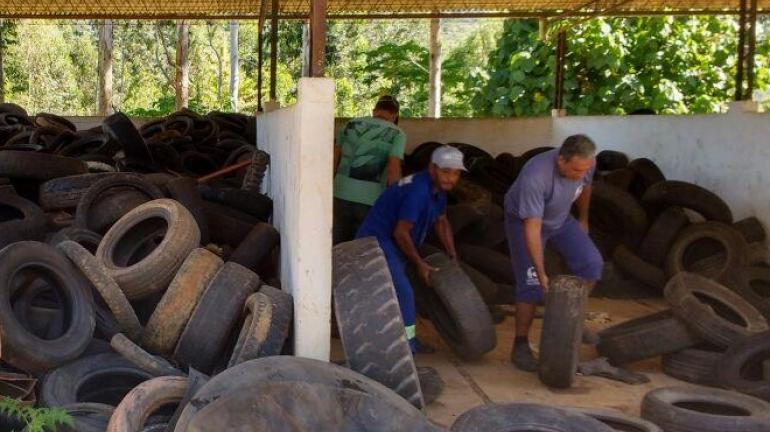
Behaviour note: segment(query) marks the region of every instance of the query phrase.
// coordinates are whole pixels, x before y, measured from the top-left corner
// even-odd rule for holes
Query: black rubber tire
[[[569,408],[569,409],[590,417],[610,427],[613,431],[620,432],[664,432],[660,427],[646,420],[636,417],[632,417],[616,410],[610,409],[578,408]]]
[[[45,182],[40,185],[39,200],[40,205],[45,211],[56,210],[76,209],[78,203],[82,197],[91,186],[102,179],[114,175],[114,173],[92,173],[58,178],[56,178]]]
[[[56,178],[84,174],[88,172],[86,164],[82,161],[73,158],[63,157],[37,152],[3,150],[0,154],[0,177],[4,177],[42,181],[46,181]]]
[[[410,168],[415,172],[426,169],[429,165],[432,154],[434,150],[444,145],[443,143],[435,142],[424,142],[416,147],[407,157],[406,161]]]
[[[246,238],[256,224],[260,221],[247,215],[217,203],[205,201],[204,206],[205,211],[209,224],[210,241],[219,245],[228,245],[234,249],[238,247],[245,237]]]
[[[264,222],[268,221],[272,214],[273,204],[272,199],[261,193],[231,188],[213,188],[206,186],[199,186],[199,190],[204,199],[220,203],[234,210],[244,213]]]
[[[143,382],[130,391],[116,407],[107,428],[107,432],[117,432],[144,431],[160,432],[165,431],[168,417],[156,419],[160,422],[153,425],[150,417],[164,407],[178,405],[182,400],[188,388],[188,381],[186,377],[178,376],[161,376]]]
[[[187,430],[191,432],[213,432],[238,429],[239,425],[248,424],[252,430],[271,431],[285,429],[287,418],[291,418],[291,430],[298,432],[307,432],[325,430],[385,432],[410,431],[418,432],[439,431],[438,427],[434,426],[416,410],[403,411],[386,400],[351,389],[296,382],[265,382],[255,384],[254,391],[231,393],[208,405],[193,419]]]
[[[456,249],[462,261],[484,274],[497,283],[514,284],[515,280],[510,259],[508,256],[495,250],[473,245],[461,244],[457,244]]]
[[[57,431],[62,432],[104,432],[106,429],[115,407],[109,405],[97,403],[76,403],[62,407],[73,420],[74,426],[71,428],[67,426],[60,427]]]
[[[689,348],[677,352],[663,355],[662,360],[662,370],[665,374],[689,383],[712,387],[721,387],[717,378],[718,365],[720,358],[724,352],[714,347],[710,349],[704,349],[697,347]]]
[[[138,368],[116,353],[108,353],[81,358],[52,371],[46,375],[42,382],[40,394],[40,403],[47,407],[63,407],[82,402],[101,403],[111,406],[116,406],[130,390],[140,383],[151,378],[150,374]]]
[[[567,408],[560,408],[543,405],[524,403],[509,403],[507,404],[490,404],[482,405],[467,411],[459,416],[450,428],[450,432],[489,432],[493,431],[508,432],[613,432],[613,429],[597,420]]]
[[[682,230],[670,249],[665,261],[666,274],[670,277],[682,271],[690,271],[697,272],[724,283],[731,283],[737,273],[742,271],[749,265],[748,246],[744,239],[737,230],[726,224],[718,222],[704,222],[694,224]],[[723,257],[717,265],[702,265],[712,256],[719,254]],[[716,247],[717,242],[720,246]]]
[[[227,366],[229,368],[246,361],[262,357],[260,354],[262,344],[266,340],[272,319],[273,313],[272,305],[270,301],[263,293],[258,292],[250,295],[245,301],[243,323],[238,334],[237,340],[230,356]]]
[[[92,254],[78,243],[68,240],[57,245],[57,249],[63,252],[88,281],[110,310],[120,326],[121,330],[134,340],[138,340],[142,329],[139,320],[130,303],[115,281],[109,276],[108,272]]]
[[[126,158],[134,160],[138,160],[147,161],[151,163],[154,162],[150,151],[140,133],[128,117],[122,113],[115,113],[104,120],[102,124],[102,128],[105,134],[115,141],[120,143]]]
[[[336,245],[333,250],[333,296],[335,316],[347,362],[351,369],[364,375],[395,391],[408,402],[422,410],[424,403],[416,368],[404,329],[404,324],[387,262],[376,238],[368,237]]]
[[[546,146],[538,147],[526,151],[520,155],[519,155],[517,159],[518,167],[517,171],[520,172],[529,160],[536,156],[540,154],[554,149],[554,147]]]
[[[761,222],[757,218],[752,216],[733,223],[733,227],[743,236],[747,243],[764,242],[767,238],[766,230]]]
[[[272,317],[266,338],[262,343],[259,352],[260,357],[276,356],[281,354],[286,345],[292,329],[294,310],[294,304],[293,297],[283,290],[264,284],[259,288],[259,292],[267,297],[271,303],[272,313]]]
[[[404,412],[418,412],[411,404],[383,385],[359,373],[332,363],[298,357],[274,356],[244,362],[215,376],[199,390],[183,411],[177,423],[177,430],[187,430],[191,420],[208,405],[229,394],[248,392],[258,384],[268,382],[302,383],[337,388],[353,389],[365,394],[380,398]]]
[[[262,188],[262,185],[267,168],[270,163],[270,155],[260,149],[253,152],[252,161],[244,176],[241,189],[252,192],[260,192]]]
[[[102,236],[92,231],[85,229],[71,226],[58,231],[48,240],[48,244],[55,246],[65,241],[74,241],[82,246],[91,253],[95,254],[102,239]]]
[[[151,201],[136,208],[119,220],[108,232],[99,246],[96,256],[115,280],[130,300],[139,300],[166,289],[184,260],[200,243],[200,235],[196,222],[190,212],[177,202],[168,198]],[[148,254],[135,263],[131,252],[146,239],[154,237],[158,232],[162,232],[163,240]]]
[[[730,286],[736,293],[756,307],[759,311],[766,319],[770,320],[770,268],[762,266],[753,266],[746,270],[743,280],[738,280]]]
[[[599,354],[606,357],[614,364],[623,364],[650,358],[669,353],[677,352],[700,343],[702,339],[690,330],[683,322],[676,318],[671,310],[666,310],[634,319],[615,325],[604,330],[599,333],[600,341],[596,348]]]
[[[270,224],[260,222],[256,224],[247,236],[243,240],[230,256],[229,261],[237,263],[257,273],[278,245],[280,240],[280,236],[277,230]]]
[[[640,158],[632,160],[628,165],[628,168],[634,172],[635,176],[631,183],[629,191],[640,200],[645,192],[653,185],[666,180],[665,176],[657,165],[652,160],[645,158]]]
[[[602,182],[618,188],[629,193],[632,184],[636,176],[635,172],[628,168],[622,168],[611,171],[596,172],[595,179],[596,182]]]
[[[93,184],[81,198],[77,206],[74,225],[83,228],[88,228],[91,224],[90,219],[95,216],[92,212],[92,207],[95,213],[95,205],[106,198],[105,196],[111,190],[121,190],[129,189],[140,193],[147,197],[147,201],[162,198],[163,194],[158,188],[144,180],[142,177],[135,174],[115,174],[100,180]]]
[[[673,277],[668,283],[664,293],[667,300],[676,316],[686,323],[691,330],[707,341],[719,347],[728,347],[749,336],[769,330],[767,321],[755,307],[726,287],[714,281],[693,273],[682,272]]]
[[[461,262],[460,264],[463,271],[470,279],[482,298],[486,304],[491,305],[496,304],[499,288],[497,284],[486,276],[486,275],[467,264]]]
[[[763,362],[770,358],[770,332],[765,332],[747,338],[731,346],[716,362],[716,368],[717,380],[723,388],[733,390],[765,400],[770,402],[770,380],[763,377]]]
[[[679,206],[690,209],[699,213],[708,221],[716,221],[731,224],[733,220],[732,212],[725,202],[714,193],[700,186],[690,183],[679,181],[667,180],[655,184],[649,187],[642,198],[642,204],[653,215],[661,213],[664,209],[673,206]]]
[[[32,202],[15,194],[0,193],[0,250],[6,246],[16,242],[28,240],[41,240],[45,237],[47,221],[46,216],[38,206]]]
[[[656,266],[662,266],[666,256],[679,234],[690,222],[687,216],[681,207],[670,207],[660,214],[648,230],[641,243],[637,252],[640,258]]]
[[[184,374],[163,358],[158,356],[153,355],[144,350],[133,342],[122,333],[118,333],[111,338],[110,345],[113,350],[141,369],[156,377],[163,376],[183,376]]]
[[[37,114],[34,119],[35,125],[41,128],[52,128],[63,129],[68,130],[74,132],[77,130],[76,126],[70,121],[63,117],[54,114],[42,112]]]
[[[461,268],[442,252],[428,256],[424,260],[430,265],[440,270],[430,274],[429,287],[419,283],[415,284],[415,295],[423,313],[427,315],[445,342],[457,355],[466,360],[478,360],[496,347],[497,342],[495,330],[489,310],[474,284]]]
[[[199,301],[180,337],[173,357],[182,365],[194,368],[205,373],[209,373],[224,350],[228,337],[235,327],[246,299],[249,295],[257,290],[260,282],[258,276],[249,270],[235,263],[229,262],[223,265],[211,281]]]
[[[654,390],[646,394],[642,402],[641,417],[660,426],[666,432],[758,432],[770,430],[770,417],[767,413],[770,409],[770,404],[758,399],[732,392],[710,388],[692,387],[667,387]]]
[[[643,283],[657,292],[662,293],[667,280],[664,271],[658,267],[645,261],[631,251],[625,245],[618,245],[613,253],[612,258],[613,263],[625,274]]]
[[[198,226],[200,233],[200,240],[201,244],[205,245],[209,243],[209,224],[204,207],[204,202],[197,188],[197,181],[189,177],[181,177],[169,181],[165,186],[168,192],[169,197],[181,203],[193,216]]]
[[[645,211],[636,199],[629,193],[606,183],[596,182],[592,188],[592,195],[589,218],[591,227],[611,234],[615,237],[618,244],[623,244],[632,250],[636,250],[648,228],[648,220]]]
[[[624,168],[628,165],[630,161],[627,155],[622,152],[611,150],[603,150],[596,154],[596,171],[611,171]]]
[[[539,352],[540,354],[538,375],[541,381],[546,385],[553,388],[569,388],[573,383],[578,364],[578,359],[584,321],[586,296],[585,283],[581,278],[569,276],[557,276],[550,280],[546,301],[545,312]]]
[[[90,292],[86,281],[77,272],[64,255],[49,245],[35,242],[18,242],[0,250],[0,311],[0,338],[3,342],[3,361],[23,370],[39,374],[78,357],[86,348],[93,335],[95,324]],[[68,300],[69,326],[61,336],[52,340],[43,340],[33,335],[17,321],[11,306],[11,299],[15,276],[21,271],[40,272],[61,290]]]

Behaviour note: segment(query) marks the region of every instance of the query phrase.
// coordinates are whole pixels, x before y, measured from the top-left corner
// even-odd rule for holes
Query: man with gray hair
[[[547,243],[561,255],[571,272],[587,281],[589,290],[600,279],[603,267],[603,258],[588,235],[588,221],[592,179],[595,171],[595,143],[585,135],[574,135],[567,138],[560,148],[541,153],[526,163],[515,182],[505,196],[505,226],[516,283],[516,335],[511,354],[511,360],[520,370],[535,371],[538,365],[530,347],[528,337],[536,306],[544,303],[544,293],[548,290],[549,277],[546,273],[544,262],[544,248]],[[569,214],[574,202],[578,211],[578,220]]]

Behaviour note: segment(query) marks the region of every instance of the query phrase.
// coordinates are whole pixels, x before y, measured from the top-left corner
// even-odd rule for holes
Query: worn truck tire
[[[436,253],[425,258],[426,262],[439,270],[430,274],[429,286],[418,285],[416,296],[422,299],[420,303],[442,338],[459,357],[468,360],[477,360],[495,348],[497,343],[495,329],[488,308],[470,279],[449,257],[442,253]]]
[[[209,225],[204,206],[204,202],[197,188],[197,181],[189,176],[170,180],[166,185],[170,198],[174,199],[181,203],[193,216],[198,226],[201,236],[201,244],[206,245],[209,241]]]
[[[121,331],[125,332],[131,340],[138,340],[142,330],[139,320],[130,303],[115,281],[111,278],[104,267],[91,253],[78,243],[67,240],[57,245],[57,248],[63,252],[81,272],[100,296],[110,310],[120,326]]]
[[[770,332],[765,332],[747,338],[733,345],[715,362],[718,381],[723,388],[730,389],[762,399],[770,402],[770,380],[764,377],[762,363],[770,357]]]
[[[293,297],[283,290],[264,284],[259,288],[259,292],[264,295],[269,299],[272,310],[272,317],[269,330],[265,339],[261,344],[259,353],[260,357],[276,356],[281,354],[290,334],[294,313],[294,304]]]
[[[123,333],[118,333],[111,338],[110,345],[113,350],[131,362],[131,363],[154,376],[181,376],[184,374],[177,369],[162,357],[155,356],[145,351],[129,339]]]
[[[56,178],[84,174],[88,172],[86,164],[82,161],[77,159],[38,152],[3,150],[0,159],[0,177],[4,177],[42,181],[46,181]]]
[[[592,188],[591,210],[589,215],[591,227],[595,226],[598,230],[612,234],[616,243],[625,245],[632,250],[636,250],[648,228],[648,221],[646,213],[637,200],[629,193],[621,189],[606,183],[596,182]]]
[[[14,194],[0,193],[0,249],[6,246],[16,242],[28,240],[42,240],[45,236],[47,220],[45,215],[39,207],[34,203]]]
[[[576,408],[569,408],[569,409],[590,417],[610,427],[613,431],[620,432],[664,432],[661,428],[654,424],[644,419],[629,416],[620,411],[612,409]]]
[[[439,432],[439,428],[433,425],[420,413],[414,409],[406,411],[384,399],[351,389],[296,382],[265,382],[256,384],[253,391],[231,393],[208,405],[194,418],[186,430],[190,432],[214,432],[239,429],[239,425],[247,424],[251,430],[276,431],[285,429],[288,418],[293,432],[309,432],[326,430],[384,432],[412,431],[417,432]]]
[[[91,295],[86,282],[62,253],[52,247],[42,243],[32,242],[18,242],[0,250],[0,338],[3,342],[3,361],[23,370],[39,374],[78,357],[86,348],[92,337],[95,325],[93,309],[91,305]],[[45,277],[66,296],[69,320],[69,325],[61,336],[52,340],[44,340],[37,337],[24,328],[14,315],[11,303],[16,276],[22,272],[34,272],[39,276]]]
[[[115,409],[107,428],[107,432],[135,432],[141,430],[151,415],[163,406],[181,402],[186,392],[188,379],[184,377],[174,376],[162,376],[145,381],[130,391]]]
[[[102,239],[102,236],[92,231],[82,228],[71,226],[58,231],[49,239],[48,243],[53,246],[56,246],[61,243],[67,241],[72,241],[79,244],[92,254],[95,254]]]
[[[383,400],[404,412],[415,412],[416,410],[410,403],[383,385],[361,374],[344,367],[331,363],[305,358],[285,356],[274,356],[244,362],[213,377],[199,390],[182,412],[175,430],[186,431],[192,421],[205,407],[226,395],[247,392],[259,384],[269,382],[304,383],[329,387],[351,389]]]
[[[84,402],[101,403],[115,407],[130,390],[140,383],[153,377],[149,374],[138,368],[117,354],[108,353],[81,358],[52,371],[46,375],[42,382],[40,394],[40,400],[43,405],[49,407],[61,407]]]
[[[206,373],[211,371],[226,345],[228,337],[235,326],[246,298],[258,288],[260,281],[258,276],[249,270],[235,263],[229,262],[223,265],[211,281],[201,297],[187,324],[180,337],[174,353],[174,358],[183,365],[194,368]]]
[[[717,365],[723,352],[714,347],[710,349],[700,348],[697,346],[673,353],[663,355],[662,360],[662,370],[665,374],[683,381],[699,385],[714,387],[720,387],[719,382],[716,376],[717,372]]]
[[[658,292],[662,292],[665,286],[667,280],[664,271],[659,267],[647,262],[631,251],[624,245],[620,245],[614,249],[612,257],[613,263],[625,274],[643,283]]]
[[[141,176],[134,174],[116,174],[101,179],[92,185],[81,198],[76,208],[74,225],[83,228],[88,228],[92,223],[90,219],[98,212],[97,207],[100,201],[104,201],[112,194],[122,193],[127,190],[139,193],[144,196],[149,200],[159,199],[163,197],[162,193],[158,188],[144,180]],[[116,206],[110,202],[109,206]]]
[[[733,220],[732,212],[725,202],[714,193],[700,186],[682,181],[667,180],[651,185],[642,198],[642,204],[653,214],[658,214],[670,206],[678,206],[690,209],[699,213],[708,221],[716,221],[731,224]]]
[[[682,230],[670,249],[665,262],[666,275],[670,277],[680,272],[689,271],[703,272],[703,274],[723,283],[730,283],[734,275],[747,267],[749,263],[748,250],[748,245],[740,234],[730,226],[719,222],[705,222],[691,225]],[[710,257],[703,254],[709,249],[718,251],[721,247],[724,251],[725,259],[716,267],[698,271],[697,263]]]
[[[663,265],[665,258],[674,242],[677,238],[680,232],[690,223],[687,216],[681,207],[674,206],[667,209],[660,214],[647,232],[638,249],[638,256],[648,262],[659,267]]]
[[[461,414],[450,428],[451,432],[485,432],[494,431],[517,432],[613,432],[613,429],[597,420],[567,408],[560,408],[543,405],[524,403],[510,403],[506,404],[487,404],[476,407]]]
[[[410,403],[420,409],[425,406],[415,364],[408,342],[400,308],[387,262],[376,238],[368,237],[339,244],[333,248],[333,297],[336,320],[347,361],[351,369],[364,375],[393,390]]]
[[[229,261],[237,263],[257,273],[281,240],[278,232],[272,225],[262,222],[256,224],[235,250],[229,258]]]
[[[139,206],[124,216],[108,231],[98,249],[96,257],[102,263],[130,300],[139,300],[166,288],[185,259],[200,244],[200,233],[193,217],[187,209],[177,202],[169,199],[159,199]],[[143,241],[156,235],[160,230],[164,230],[163,239],[154,250],[137,262],[131,262],[132,258],[130,251]]]
[[[749,336],[769,330],[767,321],[755,307],[726,287],[714,281],[693,273],[682,272],[673,277],[667,285],[664,293],[667,300],[676,316],[687,324],[690,329],[705,340],[721,347],[728,347]]]
[[[676,318],[671,310],[667,310],[627,321],[604,330],[599,333],[600,341],[597,347],[599,354],[606,357],[614,364],[624,364],[682,350],[695,345],[701,342],[701,338],[692,332],[683,322]]]
[[[667,387],[650,391],[643,399],[641,409],[641,417],[654,423],[667,432],[756,432],[770,430],[769,404],[758,399],[732,392],[710,388],[688,387]]]
[[[206,288],[223,264],[221,259],[206,249],[199,248],[193,250],[185,260],[149,319],[142,334],[142,345],[151,352],[169,355],[172,354],[182,332]]]
[[[585,289],[585,283],[581,278],[569,276],[555,276],[550,282],[546,300],[545,314],[543,320],[543,326],[539,352],[540,354],[538,376],[545,385],[555,388],[567,388],[572,385],[577,368],[580,345],[584,322],[586,294]]]
[[[91,186],[100,180],[115,174],[113,173],[91,173],[72,176],[56,178],[45,182],[40,185],[39,196],[39,202],[42,208],[47,211],[54,210],[63,210],[76,208],[81,198]]]

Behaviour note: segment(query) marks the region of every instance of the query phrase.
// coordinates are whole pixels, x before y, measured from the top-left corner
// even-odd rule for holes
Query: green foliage
[[[737,25],[733,17],[653,17],[649,18],[623,18],[590,20],[570,30],[565,76],[564,103],[569,112],[577,115],[626,113],[639,108],[651,108],[661,113],[676,114],[717,112],[734,95],[734,79]],[[476,95],[475,103],[481,113],[494,116],[512,116],[545,115],[550,111],[555,67],[555,29],[546,42],[540,40],[536,21],[508,21],[498,47],[490,56],[489,79],[484,90]],[[758,45],[758,66],[767,64],[768,44],[764,41]],[[767,70],[758,69],[757,87],[765,87],[768,83]]]
[[[6,398],[0,398],[0,413],[19,420],[26,424],[25,432],[44,432],[57,430],[59,426],[75,427],[73,420],[66,411],[60,408],[36,408],[22,404],[21,402],[14,399]]]

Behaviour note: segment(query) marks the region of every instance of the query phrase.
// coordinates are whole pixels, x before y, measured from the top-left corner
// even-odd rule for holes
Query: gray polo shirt
[[[527,162],[514,183],[505,195],[504,205],[506,214],[522,219],[538,218],[542,219],[544,228],[552,230],[560,228],[569,216],[572,204],[580,195],[585,187],[590,185],[594,176],[595,164],[582,179],[575,181],[569,179],[561,175],[558,170],[558,148],[537,155]]]

